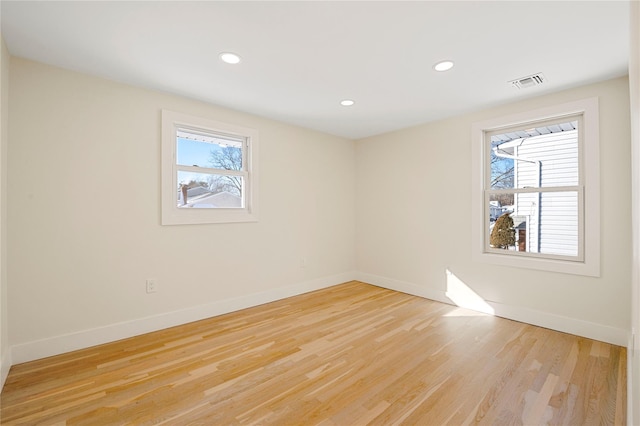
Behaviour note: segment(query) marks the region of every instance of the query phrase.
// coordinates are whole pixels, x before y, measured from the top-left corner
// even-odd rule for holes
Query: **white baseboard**
[[[224,314],[329,287],[355,279],[355,272],[348,272],[303,282],[289,286],[277,288],[267,291],[211,303],[139,319],[81,331],[11,346],[11,361],[17,364],[47,357],[135,336]],[[3,374],[5,365],[3,359],[2,369]]]
[[[555,330],[625,347],[628,345],[628,330],[618,328],[536,310],[524,307],[508,305],[489,301],[484,301],[493,311],[496,316]],[[374,285],[422,297],[452,305],[456,305],[447,295],[446,291],[427,288],[411,283],[405,282],[375,275],[357,272],[355,276],[357,280]],[[469,309],[474,309],[469,306],[460,306]]]
[[[522,307],[506,305],[493,302],[488,302],[495,310],[495,315],[501,317],[510,319],[558,331],[588,338],[599,341],[625,347],[627,346],[628,334],[628,330],[618,328],[568,317],[561,316],[545,312]]]
[[[447,298],[444,291],[422,287],[412,283],[397,280],[372,274],[357,272],[355,280],[396,291],[413,295],[448,304],[452,304],[451,300]]]
[[[119,340],[247,308],[317,290],[353,280],[357,280],[374,285],[437,301],[455,305],[446,295],[445,291],[423,287],[412,283],[360,272],[347,272],[341,274],[325,277],[267,291],[211,303],[139,319],[81,331],[17,345],[11,347],[11,351],[1,359],[0,383],[4,383],[11,365],[30,361]],[[616,328],[521,307],[506,305],[487,301],[498,316],[626,347],[628,341],[628,331]]]
[[[12,363],[10,350],[6,350],[4,354],[0,354],[0,392],[3,387],[9,373]]]

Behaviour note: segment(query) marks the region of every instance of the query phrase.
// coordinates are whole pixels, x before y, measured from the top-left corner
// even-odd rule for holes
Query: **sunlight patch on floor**
[[[467,310],[474,311],[485,314],[495,315],[495,310],[480,296],[448,269],[447,268],[446,275],[447,289],[445,295],[457,306],[465,309],[459,309],[444,315],[447,316],[472,316],[478,314]]]

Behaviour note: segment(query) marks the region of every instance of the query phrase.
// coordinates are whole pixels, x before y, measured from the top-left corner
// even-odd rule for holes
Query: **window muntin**
[[[257,220],[257,134],[256,130],[163,110],[162,155],[162,224],[173,224],[243,222]]]
[[[475,123],[473,127],[473,227],[474,247],[473,260],[494,264],[594,276],[599,276],[600,258],[599,149],[598,98],[583,100]],[[507,238],[491,242],[491,233],[498,218],[507,213],[512,221],[513,239],[506,233]],[[496,159],[496,149],[504,158]]]

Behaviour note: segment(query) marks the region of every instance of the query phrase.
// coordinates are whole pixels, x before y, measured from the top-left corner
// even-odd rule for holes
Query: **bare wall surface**
[[[629,73],[632,140],[632,175],[633,204],[632,208],[633,218],[633,243],[634,251],[632,267],[631,329],[633,333],[630,340],[628,353],[629,361],[628,365],[629,379],[627,390],[629,413],[628,418],[629,424],[640,424],[640,2],[631,2],[630,7],[630,46]]]
[[[9,222],[10,342],[12,346],[250,295],[349,272],[354,269],[354,142],[194,101],[124,85],[12,57],[11,72],[9,171]],[[258,129],[260,140],[260,220],[256,223],[168,226],[160,226],[160,130],[161,108]],[[157,279],[158,293],[146,294],[145,279]]]
[[[453,276],[483,299],[512,312],[519,310],[546,315],[558,322],[567,317],[584,325],[597,324],[606,331],[611,327],[625,345],[630,315],[631,220],[629,93],[627,77],[600,83],[387,134],[357,141],[356,150],[357,171],[356,256],[357,270],[381,282],[394,282],[423,294],[446,295],[448,281]],[[471,218],[471,125],[475,122],[591,97],[599,97],[600,106],[601,224],[601,277],[596,278],[481,264],[472,261]]]
[[[11,363],[9,339],[8,310],[7,267],[7,169],[8,126],[9,74],[9,68],[10,56],[3,41],[0,36],[0,159],[0,389],[8,373]]]

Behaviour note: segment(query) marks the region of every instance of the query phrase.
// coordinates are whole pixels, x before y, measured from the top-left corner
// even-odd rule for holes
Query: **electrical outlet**
[[[146,282],[146,292],[149,293],[154,293],[158,291],[157,283],[156,279],[147,279]]]

